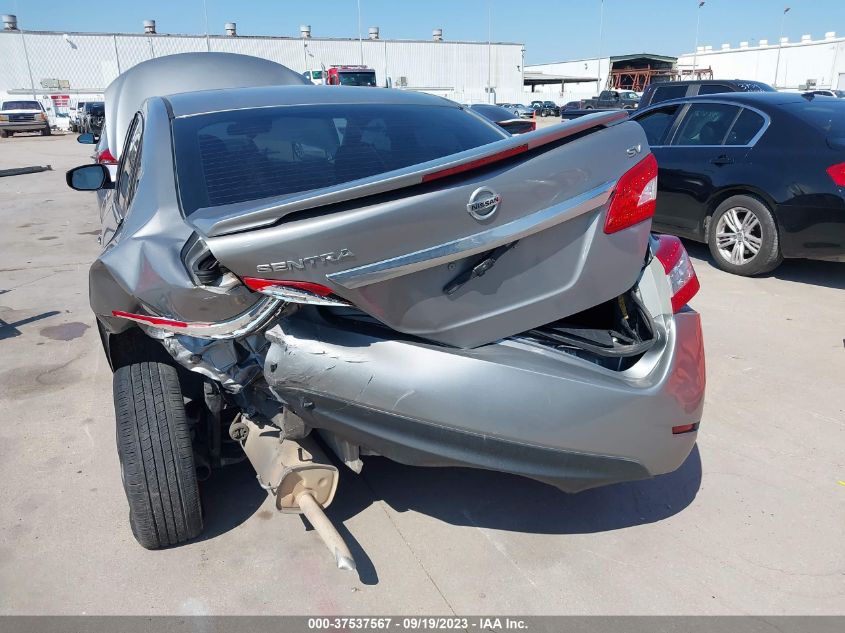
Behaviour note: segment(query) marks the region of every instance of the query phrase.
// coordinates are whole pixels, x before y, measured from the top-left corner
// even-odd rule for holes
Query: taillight
[[[841,163],[835,164],[827,168],[827,172],[836,185],[840,187],[845,187],[845,162]]]
[[[671,301],[673,312],[677,313],[690,301],[700,288],[700,284],[692,264],[680,239],[674,236],[660,235],[656,237],[659,242],[654,256],[661,262],[670,282],[672,294]]]
[[[300,281],[263,279],[250,277],[244,277],[243,282],[250,289],[287,302],[315,305],[340,306],[351,306],[349,302],[335,295],[332,289],[317,283]]]
[[[654,154],[650,154],[621,176],[618,182],[607,213],[604,229],[605,234],[615,233],[652,217],[655,211],[657,192],[657,181],[658,167]]]
[[[692,423],[672,427],[672,434],[683,434],[696,431],[699,425],[698,423]]]
[[[118,162],[116,158],[111,153],[108,148],[106,148],[97,154],[96,159],[97,163],[104,164],[117,164]]]

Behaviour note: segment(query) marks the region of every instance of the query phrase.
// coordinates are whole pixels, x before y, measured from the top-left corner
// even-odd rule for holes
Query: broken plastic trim
[[[238,338],[249,335],[267,324],[280,312],[284,305],[282,300],[272,297],[263,297],[246,311],[229,320],[214,323],[204,322],[191,322],[176,320],[160,316],[134,313],[118,310],[112,310],[112,317],[121,318],[157,328],[168,332],[201,338],[218,339],[225,339]]]

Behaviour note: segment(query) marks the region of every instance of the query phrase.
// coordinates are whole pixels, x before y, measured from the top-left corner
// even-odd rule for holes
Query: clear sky
[[[600,0],[360,0],[364,38],[369,26],[380,26],[382,38],[429,39],[433,28],[443,28],[445,39],[486,40],[488,35],[488,9],[492,10],[492,40],[525,43],[527,64],[598,56]],[[203,0],[0,0],[0,13],[17,13],[22,29],[68,31],[140,32],[143,19],[156,19],[159,33],[204,33]],[[700,43],[719,47],[724,41],[736,46],[740,41],[777,40],[784,6],[792,7],[784,22],[784,34],[794,41],[807,32],[817,39],[829,30],[845,36],[845,0],[707,0],[700,12]],[[641,52],[675,55],[694,49],[698,0],[604,0],[604,34],[600,52],[605,55]],[[210,33],[222,34],[225,21],[236,21],[239,34],[297,36],[299,24],[311,24],[314,37],[357,37],[357,0],[206,0]]]

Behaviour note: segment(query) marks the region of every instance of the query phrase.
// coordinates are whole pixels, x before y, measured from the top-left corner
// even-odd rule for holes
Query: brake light
[[[476,169],[504,160],[528,151],[529,145],[525,144],[482,158],[438,171],[423,175],[421,182],[428,182]]]
[[[604,230],[606,234],[614,233],[650,218],[654,215],[656,205],[658,168],[656,159],[653,154],[649,154],[621,177],[618,182],[607,213]]]
[[[827,168],[827,172],[836,185],[840,187],[845,187],[845,162],[841,163],[835,164]]]
[[[101,164],[117,164],[118,162],[116,158],[111,153],[108,148],[106,148],[97,154],[96,161]]]
[[[333,290],[323,285],[311,282],[267,279],[244,277],[243,281],[246,286],[252,290],[291,303],[330,306],[348,306],[353,305],[342,298],[335,296]]]
[[[658,245],[654,255],[662,264],[670,282],[672,293],[671,303],[674,314],[678,312],[693,298],[700,288],[700,284],[692,264],[680,239],[674,236],[657,235]]]

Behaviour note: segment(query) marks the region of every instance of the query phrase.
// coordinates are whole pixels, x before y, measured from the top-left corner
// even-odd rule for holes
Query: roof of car
[[[726,92],[704,95],[681,97],[650,104],[647,108],[643,108],[642,111],[669,105],[681,103],[688,103],[711,101],[719,101],[735,103],[739,105],[760,106],[773,106],[804,102],[808,100],[799,93],[775,92]]]
[[[211,90],[170,95],[166,97],[170,103],[174,116],[178,117],[236,109],[258,108],[272,106],[362,103],[389,104],[435,105],[459,108],[458,104],[443,98],[423,93],[392,89],[369,87],[304,85],[288,85],[286,86],[268,86]]]

